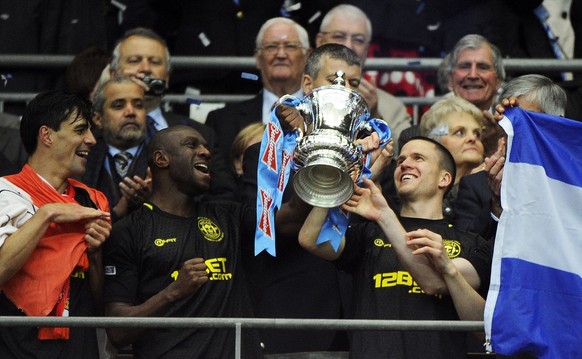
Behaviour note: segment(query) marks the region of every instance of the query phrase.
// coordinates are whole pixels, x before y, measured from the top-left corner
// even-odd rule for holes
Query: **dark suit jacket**
[[[220,150],[225,158],[230,158],[230,152],[233,140],[240,131],[249,124],[262,121],[262,92],[251,99],[227,105],[223,108],[209,112],[207,117],[206,124],[215,131],[218,136]]]
[[[88,186],[102,191],[106,196],[112,209],[122,197],[119,188],[120,177],[110,175],[105,166],[105,161],[108,156],[109,149],[102,137],[99,137],[95,146],[91,148],[87,161],[86,170],[84,175],[79,179]],[[131,163],[127,175],[131,177],[137,175],[145,179],[147,174],[147,170],[148,164],[146,147],[144,146]],[[118,218],[111,218],[115,222]],[[116,169],[112,168],[113,172]]]
[[[480,234],[484,239],[489,239],[495,236],[497,224],[491,217],[491,200],[492,196],[487,181],[487,174],[484,170],[473,174],[465,176],[460,180],[457,197],[454,203],[454,211],[455,215],[454,224],[459,229]]]
[[[212,154],[211,159],[211,182],[210,191],[204,195],[204,200],[235,200],[236,183],[234,173],[231,169],[232,165],[227,161],[228,157],[223,156],[218,148],[219,142],[216,134],[212,128],[184,116],[170,112],[162,112],[169,126],[182,125],[190,126],[199,132],[206,140],[209,148]]]

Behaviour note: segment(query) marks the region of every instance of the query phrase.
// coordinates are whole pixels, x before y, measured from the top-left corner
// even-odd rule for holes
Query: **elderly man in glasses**
[[[268,123],[272,107],[281,96],[289,94],[299,97],[303,97],[301,86],[303,71],[306,59],[310,51],[309,39],[307,31],[293,20],[281,17],[269,19],[263,24],[256,37],[256,47],[254,55],[263,86],[261,92],[252,99],[229,105],[221,109],[213,111],[208,114],[206,124],[213,128],[218,134],[220,149],[225,156],[229,155],[232,143],[238,132],[248,125],[254,122]]]
[[[316,47],[329,43],[338,43],[346,46],[353,50],[360,57],[360,61],[363,66],[367,58],[369,44],[372,37],[372,28],[370,20],[362,10],[352,5],[342,4],[331,9],[324,17],[321,23],[319,32],[316,37]],[[377,88],[363,77],[357,90],[367,102],[373,117],[380,118],[387,122],[391,129],[395,143],[403,130],[411,126],[411,118],[402,102],[390,94]]]

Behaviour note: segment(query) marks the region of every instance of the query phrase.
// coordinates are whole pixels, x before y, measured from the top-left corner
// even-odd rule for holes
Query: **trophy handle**
[[[304,134],[303,130],[301,128],[297,127],[293,129],[293,132],[297,133],[296,142],[298,142],[303,138]]]
[[[387,123],[381,119],[373,118],[369,118],[367,119],[361,119],[357,125],[354,132],[354,139],[359,138],[362,133],[367,132],[367,134],[371,134],[373,132],[377,132],[380,138],[380,142],[379,147],[382,148],[386,146],[390,140],[392,136],[391,130]]]

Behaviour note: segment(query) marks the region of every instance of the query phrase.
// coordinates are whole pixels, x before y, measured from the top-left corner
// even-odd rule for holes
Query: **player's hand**
[[[203,258],[194,258],[186,261],[182,266],[174,283],[172,283],[173,289],[178,298],[183,298],[194,293],[205,284],[209,281],[207,270],[207,267]]]
[[[47,214],[49,221],[56,223],[68,223],[101,218],[109,219],[110,213],[89,207],[85,207],[75,203],[50,203],[42,206],[39,210],[39,212],[43,212]]]
[[[111,223],[109,219],[97,218],[88,221],[85,225],[85,236],[84,238],[88,246],[88,252],[91,253],[99,249],[105,241],[109,236],[112,228]]]
[[[305,131],[304,118],[296,107],[283,104],[279,104],[276,109],[276,114],[282,127],[285,132],[291,132],[297,128],[304,132]]]

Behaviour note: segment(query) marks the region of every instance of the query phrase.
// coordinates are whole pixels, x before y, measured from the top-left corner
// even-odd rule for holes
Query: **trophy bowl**
[[[354,144],[369,117],[368,106],[361,95],[341,85],[330,85],[317,88],[303,99],[298,107],[305,120],[306,128],[305,135],[299,137],[293,156],[296,173],[293,180],[294,191],[305,202],[316,207],[329,208],[336,207],[346,202],[352,196],[354,183],[358,181],[361,175],[364,164],[363,154],[360,148]]]

